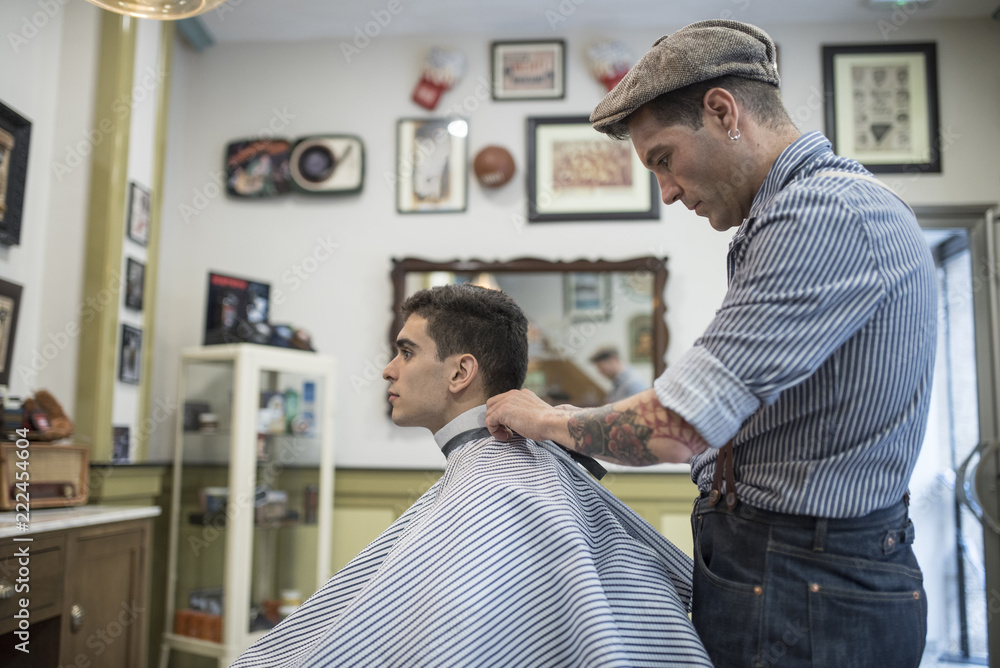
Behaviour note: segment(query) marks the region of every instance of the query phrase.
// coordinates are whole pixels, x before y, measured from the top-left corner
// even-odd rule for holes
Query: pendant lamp
[[[188,18],[204,13],[224,3],[227,0],[88,0],[94,5],[113,12],[143,18],[163,20],[176,20]]]

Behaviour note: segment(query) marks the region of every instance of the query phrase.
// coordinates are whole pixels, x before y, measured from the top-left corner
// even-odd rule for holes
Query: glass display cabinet
[[[160,667],[169,665],[171,651],[210,657],[225,667],[330,578],[334,467],[334,358],[316,353],[247,343],[187,348],[182,351],[179,378],[166,617]]]

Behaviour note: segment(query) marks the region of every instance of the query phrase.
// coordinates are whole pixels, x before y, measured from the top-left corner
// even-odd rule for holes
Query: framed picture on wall
[[[290,169],[291,142],[285,139],[241,139],[228,143],[225,153],[226,189],[228,195],[239,198],[267,198],[283,195],[292,189]]]
[[[651,363],[653,355],[652,353],[653,329],[652,317],[648,314],[642,314],[632,317],[629,321],[628,329],[629,343],[629,363]]]
[[[116,463],[126,463],[130,461],[130,428],[127,426],[113,426],[113,442],[112,461]]]
[[[144,246],[148,243],[148,230],[150,207],[150,192],[135,182],[130,182],[129,189],[128,221],[127,225],[128,237],[133,241]]]
[[[142,334],[142,330],[123,323],[122,327],[121,346],[119,360],[119,380],[125,383],[134,384],[140,384]]]
[[[565,97],[565,42],[561,39],[540,41],[503,41],[493,42],[491,63],[492,77],[492,94],[494,100],[523,100],[560,99]]]
[[[23,204],[25,193],[31,124],[27,119],[0,102],[0,244],[10,246],[19,245],[22,222]]]
[[[397,209],[399,213],[463,212],[467,206],[468,174],[468,122],[462,119],[402,119],[397,124]]]
[[[629,142],[615,141],[593,130],[587,116],[529,118],[527,130],[528,151],[528,222],[600,221],[617,220],[659,220],[659,189],[653,174],[642,165]]]
[[[0,385],[8,385],[10,381],[13,351],[22,291],[22,286],[0,279]]]
[[[125,306],[130,309],[137,310],[142,310],[143,306],[144,273],[145,269],[144,264],[130,257],[127,258],[125,300]]]
[[[857,160],[873,173],[919,172],[938,173],[942,171],[940,148],[936,46],[932,43],[908,44],[834,45],[822,47],[826,132],[837,154]]]
[[[564,275],[564,290],[565,312],[571,321],[604,321],[609,318],[611,310],[611,275],[607,272],[569,272]]]

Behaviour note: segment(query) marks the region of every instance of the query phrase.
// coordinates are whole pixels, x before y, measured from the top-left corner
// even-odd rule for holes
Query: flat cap
[[[663,94],[692,84],[722,76],[731,75],[764,82],[778,87],[780,83],[776,63],[774,42],[766,33],[753,25],[729,20],[707,20],[691,24],[669,35],[661,37],[596,107],[589,118],[595,130],[606,133],[644,104]]]

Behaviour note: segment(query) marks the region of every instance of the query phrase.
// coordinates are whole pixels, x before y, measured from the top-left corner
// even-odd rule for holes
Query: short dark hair
[[[594,352],[589,359],[590,362],[595,363],[610,359],[619,359],[619,354],[618,349],[614,346],[603,346]]]
[[[644,106],[649,106],[655,119],[665,126],[682,125],[694,130],[701,129],[703,122],[703,103],[705,95],[711,88],[723,88],[730,92],[748,114],[763,126],[776,129],[793,124],[781,99],[779,89],[771,84],[738,76],[728,75],[692,84],[656,97]],[[607,134],[617,139],[627,139],[630,115],[609,128]]]
[[[442,360],[454,354],[470,354],[477,358],[487,396],[492,396],[521,387],[526,376],[528,362],[527,319],[516,303],[503,292],[469,284],[454,284],[421,290],[405,300],[401,307],[403,319],[415,314],[427,320],[429,335],[436,345],[438,358]]]

